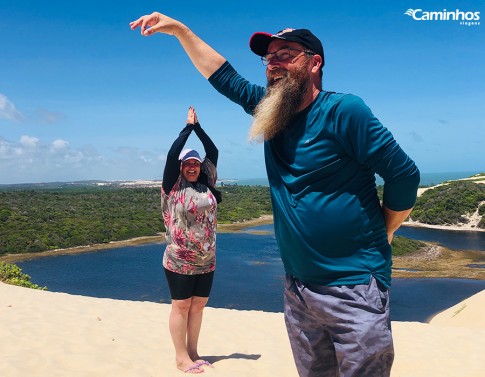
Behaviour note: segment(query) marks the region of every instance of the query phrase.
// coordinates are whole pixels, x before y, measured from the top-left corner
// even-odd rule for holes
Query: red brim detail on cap
[[[262,56],[267,53],[267,49],[272,39],[272,34],[271,34],[264,32],[255,32],[251,37],[249,43],[250,49],[257,55]]]

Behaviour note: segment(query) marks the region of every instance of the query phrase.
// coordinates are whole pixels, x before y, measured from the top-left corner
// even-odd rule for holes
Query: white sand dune
[[[99,376],[134,377],[183,376],[174,366],[174,355],[168,328],[169,305],[152,303],[101,299],[27,289],[0,283],[0,377],[48,376],[53,377]],[[396,356],[392,377],[459,377],[485,377],[485,316],[485,290],[433,318],[430,324],[407,322],[393,322]],[[201,354],[214,364],[215,369],[206,369],[206,376],[262,377],[267,376],[297,376],[287,338],[282,313],[273,313],[206,308],[200,343]]]

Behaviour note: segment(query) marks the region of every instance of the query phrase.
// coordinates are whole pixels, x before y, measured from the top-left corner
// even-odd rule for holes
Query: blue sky
[[[86,0],[81,2],[0,0],[0,184],[97,179],[110,180],[161,179],[166,153],[185,123],[188,106],[195,106],[200,121],[220,150],[219,177],[239,179],[265,177],[262,145],[248,142],[247,136],[251,118],[240,108],[217,93],[195,69],[174,37],[160,34],[147,38],[129,29],[129,22],[156,10],[182,21],[229,60],[238,71],[255,83],[265,84],[264,67],[248,47],[248,39],[254,31],[275,32],[287,27],[311,29],[322,40],[326,56],[323,85],[326,90],[355,94],[361,97],[425,173],[459,171],[485,171],[485,24],[466,26],[456,21],[418,21],[404,14],[407,10],[444,11],[480,12],[480,18],[485,20],[485,1],[371,1],[343,0],[314,2],[304,8],[294,1],[182,1]],[[190,137],[187,147],[201,148],[197,139]]]

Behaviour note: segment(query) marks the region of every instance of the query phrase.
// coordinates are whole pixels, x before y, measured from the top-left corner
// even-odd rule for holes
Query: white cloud
[[[129,147],[123,146],[125,147],[120,147],[115,150],[116,153],[125,160],[132,161],[142,161],[142,162],[150,165],[153,164],[158,164],[159,158],[156,154],[151,152],[134,147]]]
[[[0,167],[2,161],[8,161],[12,159],[13,158],[17,158],[20,154],[21,156],[22,152],[23,148],[14,145],[5,140],[0,140]]]
[[[75,150],[70,150],[69,153],[64,154],[64,159],[65,163],[72,164],[81,164],[84,162],[88,162],[92,161],[101,160],[103,156],[92,155],[86,154],[81,151]]]
[[[0,93],[0,118],[5,118],[3,119],[18,121],[22,120],[23,116],[22,115],[16,108],[14,104],[4,95]]]
[[[32,137],[27,135],[23,135],[20,139],[20,144],[25,147],[28,148],[35,148],[39,142],[39,139],[35,137]]]
[[[57,151],[65,149],[69,147],[69,142],[61,139],[56,139],[58,140],[54,140],[51,144],[51,150],[53,151]]]
[[[38,124],[50,124],[57,123],[66,119],[66,115],[64,113],[43,109],[39,109],[22,113],[16,109],[15,104],[7,98],[4,94],[0,93],[0,119],[5,119],[13,121],[21,121],[26,122],[26,121]]]
[[[8,155],[10,150],[10,144],[4,140],[1,140],[0,138],[0,159],[4,158],[3,157]]]
[[[108,150],[101,152],[91,146],[86,146],[79,148],[74,148],[68,140],[56,139],[52,141],[46,141],[30,135],[23,135],[19,140],[12,142],[0,137],[0,184],[65,181],[100,179],[105,180],[154,179],[161,179],[163,164],[157,159],[158,155],[149,151],[128,147],[120,147],[115,150]]]

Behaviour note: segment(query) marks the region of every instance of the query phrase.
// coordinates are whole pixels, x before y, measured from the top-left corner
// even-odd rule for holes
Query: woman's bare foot
[[[197,354],[193,355],[192,354],[191,359],[195,360],[194,361],[194,363],[199,364],[199,366],[208,366],[212,368],[214,368],[214,366],[208,361],[203,359]]]
[[[189,359],[181,362],[177,362],[177,368],[185,373],[194,374],[204,373],[204,369],[200,367],[204,364],[203,363],[197,362],[193,362],[193,361]]]
[[[201,359],[199,359],[195,362],[201,366],[207,366],[211,368],[215,368],[214,367],[209,361]]]

